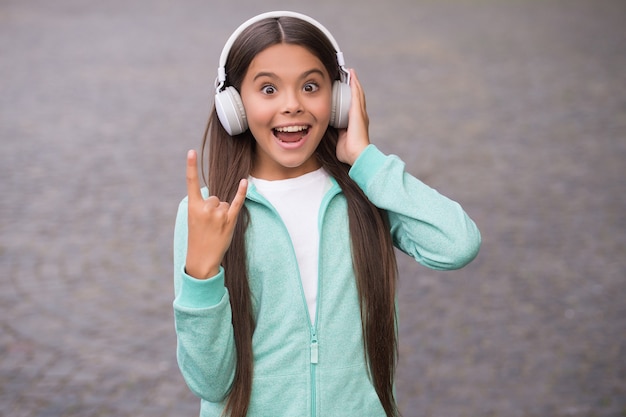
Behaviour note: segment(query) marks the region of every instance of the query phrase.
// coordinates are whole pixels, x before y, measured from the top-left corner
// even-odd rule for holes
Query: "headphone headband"
[[[308,22],[320,30],[332,44],[336,52],[337,61],[342,73],[342,79],[349,85],[350,74],[345,68],[345,64],[343,55],[336,41],[332,35],[321,23],[310,17],[299,13],[288,11],[273,11],[260,14],[251,18],[239,26],[228,39],[221,53],[219,62],[218,75],[215,83],[216,87],[216,93],[221,91],[226,80],[226,76],[225,65],[232,46],[236,40],[246,28],[257,22],[268,18],[293,17]]]

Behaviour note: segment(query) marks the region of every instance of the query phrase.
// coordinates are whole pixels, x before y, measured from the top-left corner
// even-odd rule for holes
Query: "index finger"
[[[197,160],[197,156],[195,150],[189,150],[187,154],[187,163],[186,172],[187,188],[188,196],[189,200],[202,200],[202,195],[200,190],[200,186],[198,177]]]
[[[351,86],[353,94],[352,97],[353,99],[357,99],[361,106],[361,110],[365,112],[366,110],[366,104],[365,95],[361,84],[356,73],[356,70],[352,69],[350,70],[351,76]]]
[[[242,179],[239,184],[239,186],[236,194],[232,201],[228,211],[228,216],[232,219],[236,218],[239,212],[244,204],[247,191],[248,183],[246,179]]]

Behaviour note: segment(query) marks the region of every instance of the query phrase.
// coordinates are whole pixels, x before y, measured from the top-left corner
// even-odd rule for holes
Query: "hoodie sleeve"
[[[384,154],[373,145],[369,145],[361,154],[350,170],[350,176],[363,190],[366,195],[374,205],[388,212],[392,235],[395,246],[424,265],[433,269],[442,270],[458,269],[468,264],[477,256],[481,243],[481,237],[478,228],[458,203],[442,195],[405,171],[405,164],[396,156]]]
[[[224,273],[223,269],[214,277],[207,280],[198,280],[186,274],[184,266],[187,248],[187,198],[179,204],[174,233],[174,284],[175,298],[173,304],[177,345],[177,358],[180,370],[191,391],[199,397],[212,402],[220,402],[226,397],[234,378],[236,359],[233,331],[231,321],[231,310],[228,292],[224,285]]]

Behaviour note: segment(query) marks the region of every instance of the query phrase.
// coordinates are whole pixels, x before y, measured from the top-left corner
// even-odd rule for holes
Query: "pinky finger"
[[[229,217],[236,218],[236,217],[244,204],[248,186],[248,183],[246,179],[242,179],[239,184],[237,192],[230,206],[229,211]]]

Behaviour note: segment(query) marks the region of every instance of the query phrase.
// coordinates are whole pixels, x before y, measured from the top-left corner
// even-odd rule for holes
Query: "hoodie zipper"
[[[319,316],[322,282],[320,278],[322,269],[322,242],[323,236],[322,231],[323,219],[330,202],[340,189],[335,181],[331,179],[332,184],[330,189],[326,192],[321,202],[318,217],[319,244],[318,259],[318,298],[315,315],[315,321],[310,320],[311,324],[310,356],[311,368],[311,417],[317,417],[317,402],[316,369],[319,359],[319,344],[317,334],[317,325]],[[303,298],[305,307],[308,317],[308,309],[306,303],[306,299]],[[304,289],[302,292],[304,298]]]
[[[318,277],[318,303],[315,314],[315,318],[310,317],[299,270],[297,271],[303,304],[310,329],[310,372],[311,394],[311,417],[317,417],[317,398],[316,375],[316,369],[319,359],[319,344],[316,327],[319,314],[319,295],[321,292],[321,280],[319,279],[321,268],[321,261],[322,235],[321,231],[323,222],[322,220],[329,204],[333,197],[340,192],[340,188],[336,182],[331,177],[332,187],[327,191],[322,200],[318,217],[319,242]],[[292,242],[287,228],[277,211],[270,202],[256,191],[254,188],[248,190],[248,198],[264,205],[269,208],[279,218],[290,241],[292,250],[292,256],[296,257]]]
[[[316,331],[315,326],[311,326],[311,342],[310,349],[311,357],[310,355],[311,388],[311,416],[316,417],[317,413],[316,406],[317,401],[316,376],[316,368],[318,361],[318,343]]]

